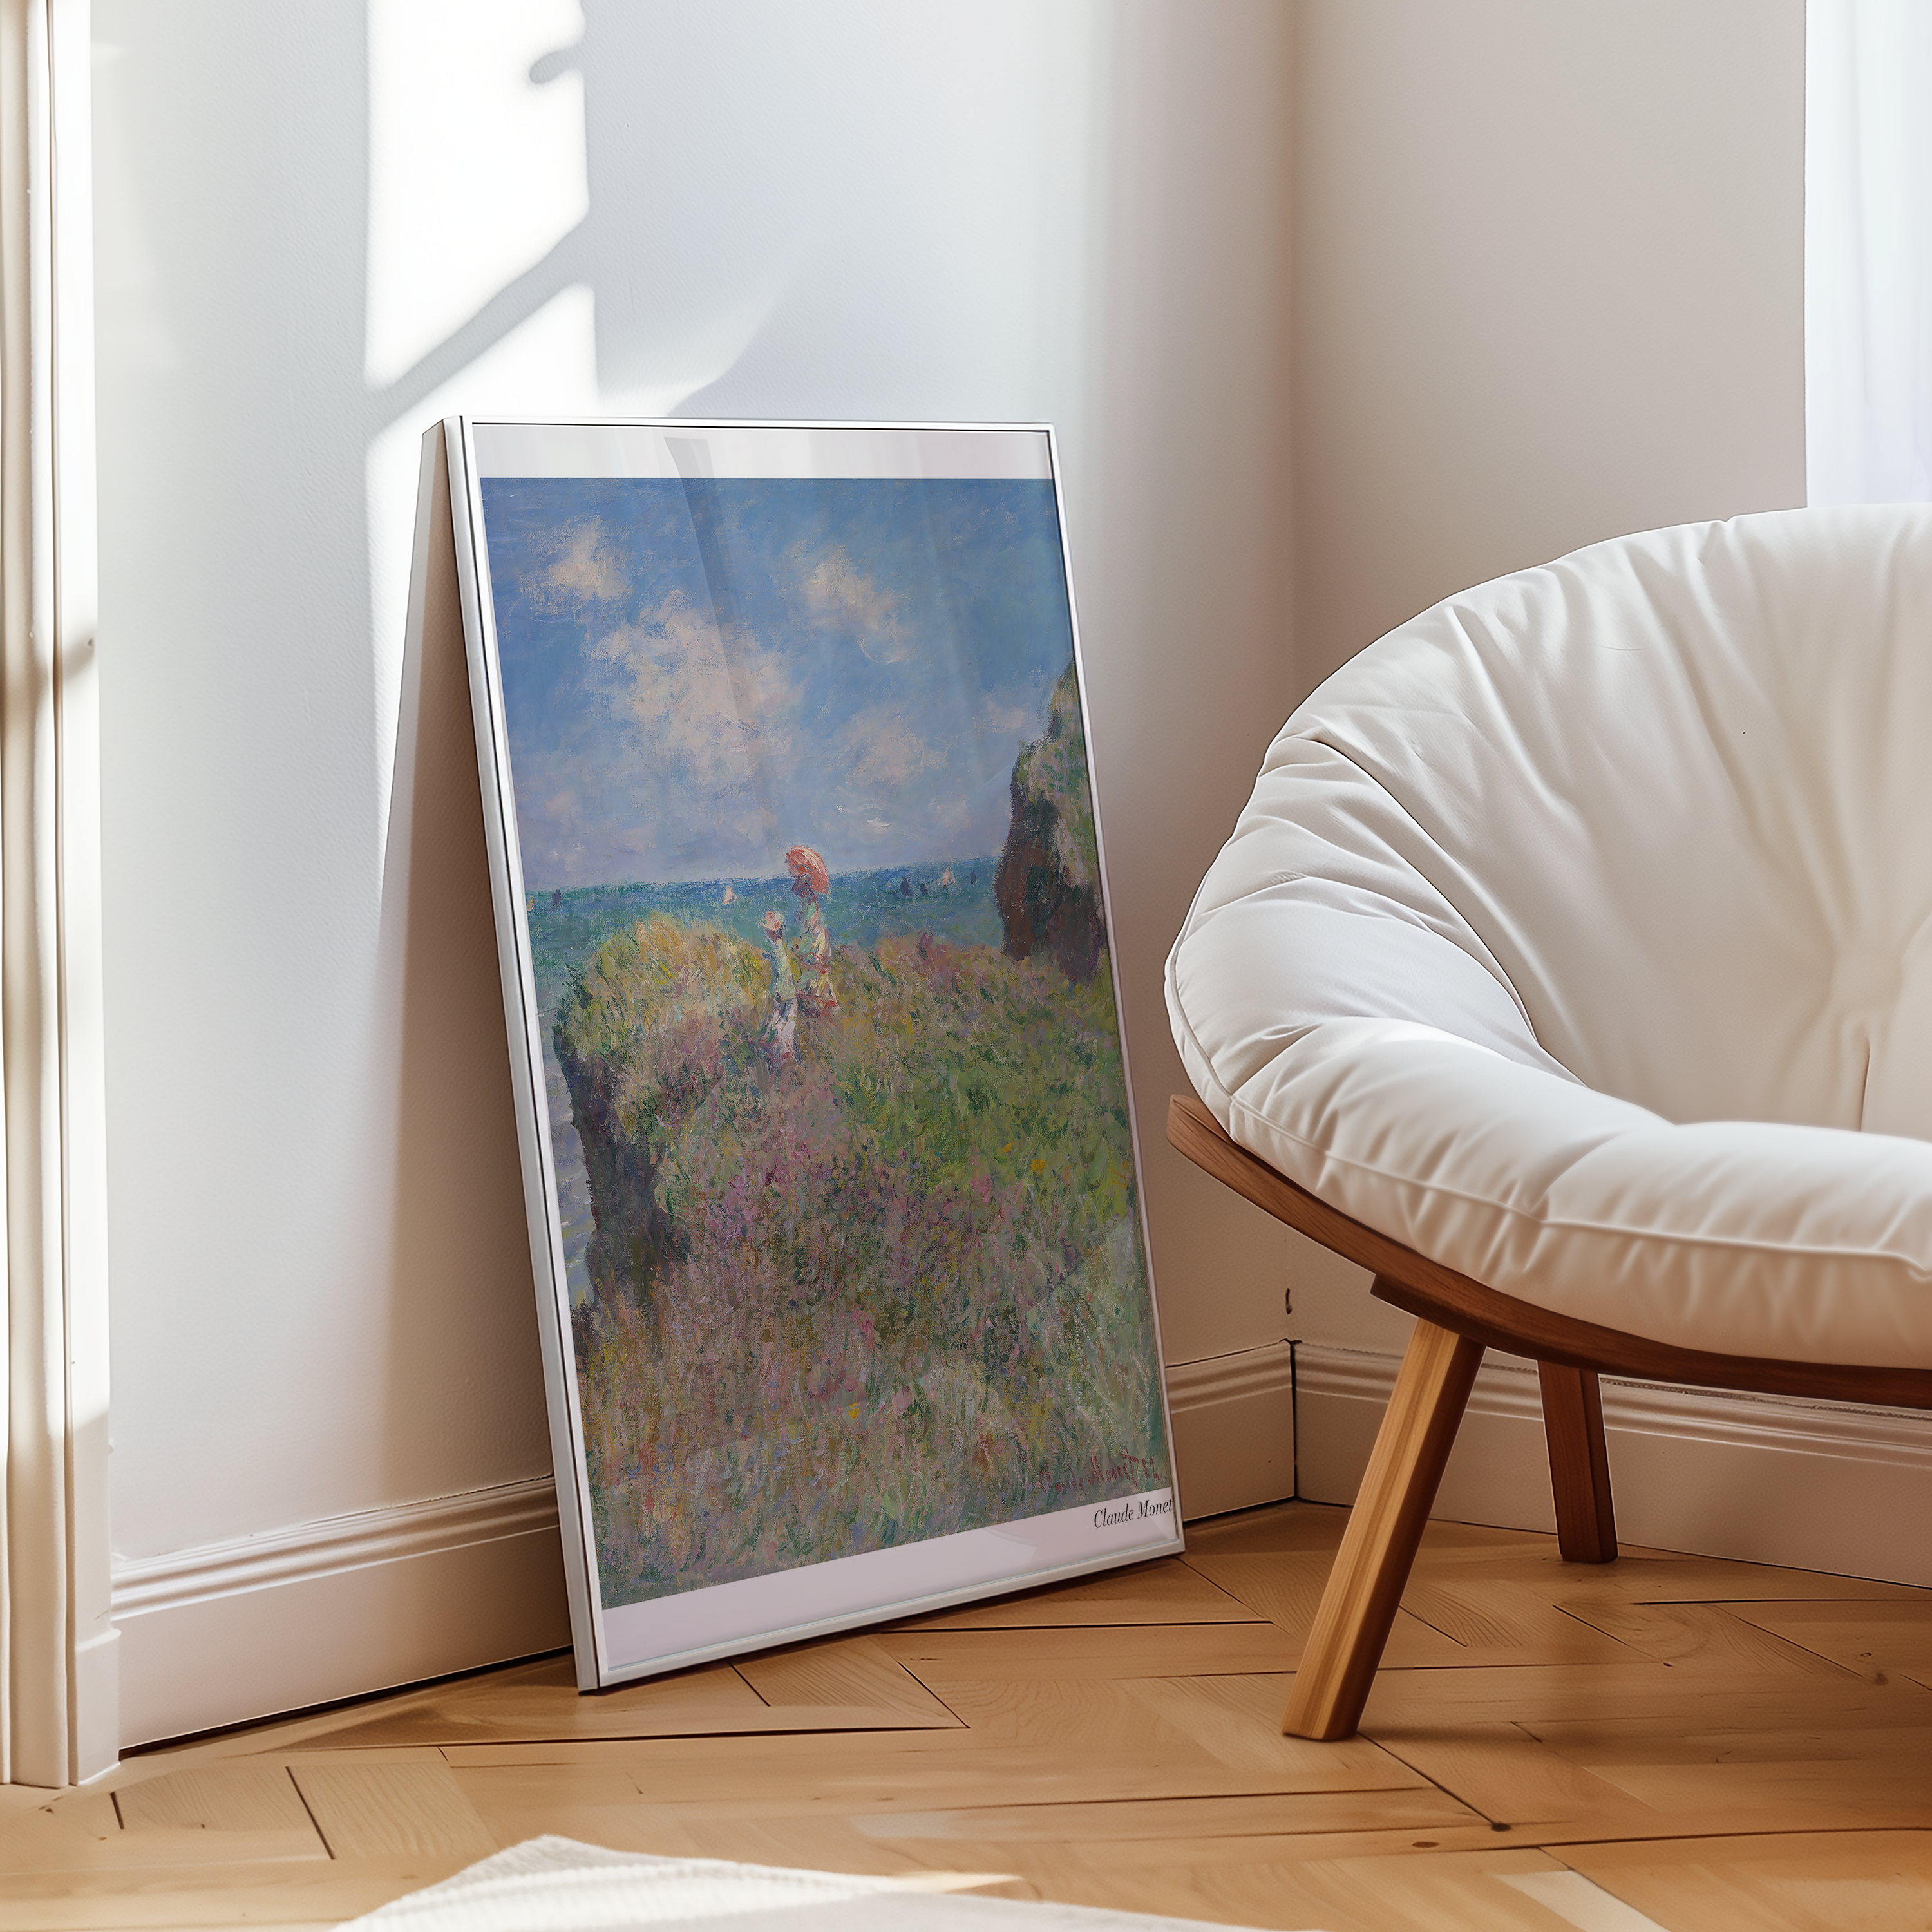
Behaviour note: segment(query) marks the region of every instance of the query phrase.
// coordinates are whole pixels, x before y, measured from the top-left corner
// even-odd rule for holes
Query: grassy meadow
[[[794,1058],[776,1047],[772,966],[764,950],[697,913],[654,912],[611,935],[568,975],[551,1040],[567,1078],[598,1217],[588,1258],[594,1290],[575,1318],[580,1384],[604,1601],[614,1605],[1161,1486],[1169,1480],[1109,975],[1072,983],[1047,955],[1016,960],[990,945],[890,931],[833,952],[836,1008],[799,1013]]]

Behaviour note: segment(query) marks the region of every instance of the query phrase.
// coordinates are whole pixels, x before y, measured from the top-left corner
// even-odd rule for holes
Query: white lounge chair
[[[1232,838],[1205,878],[1168,964],[1169,1014],[1198,1100],[1176,1098],[1168,1127],[1176,1145],[1253,1202],[1375,1273],[1374,1293],[1419,1318],[1296,1680],[1285,1728],[1316,1738],[1355,1730],[1484,1348],[1495,1346],[1538,1360],[1562,1555],[1603,1562],[1617,1550],[1597,1372],[1932,1408],[1932,506],[1772,513],[1618,538],[1450,598],[1364,650],[1315,692],[1277,736]]]

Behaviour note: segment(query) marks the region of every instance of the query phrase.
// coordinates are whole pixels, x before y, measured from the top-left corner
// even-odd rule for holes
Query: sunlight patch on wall
[[[583,79],[572,67],[539,83],[531,80],[532,64],[577,43],[584,28],[577,0],[371,0],[368,11],[369,199],[365,379],[372,388],[394,382],[581,222],[589,212]]]

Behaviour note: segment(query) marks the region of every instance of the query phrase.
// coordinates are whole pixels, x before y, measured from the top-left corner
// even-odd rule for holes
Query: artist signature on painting
[[[1117,1505],[1103,1505],[1094,1514],[1094,1526],[1096,1528],[1116,1526],[1146,1518],[1172,1515],[1174,1506],[1171,1496],[1156,1499],[1144,1497],[1129,1499]]]

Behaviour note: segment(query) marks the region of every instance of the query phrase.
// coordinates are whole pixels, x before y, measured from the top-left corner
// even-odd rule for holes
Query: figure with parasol
[[[830,891],[830,877],[825,860],[814,848],[797,844],[788,850],[784,860],[792,878],[792,889],[801,903],[800,970],[800,1002],[807,1012],[830,1012],[839,1004],[830,974],[832,947],[824,922],[821,900]]]

